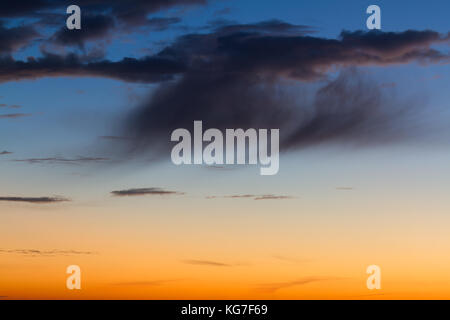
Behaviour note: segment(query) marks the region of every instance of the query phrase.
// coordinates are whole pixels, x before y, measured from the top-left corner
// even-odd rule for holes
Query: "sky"
[[[52,0],[0,2],[0,299],[450,299],[450,250],[448,189],[450,182],[449,42],[448,1],[284,1],[262,0],[117,1],[83,0],[72,3]],[[193,120],[202,120],[205,128],[280,128],[280,171],[274,176],[261,176],[256,165],[174,165],[170,158],[170,133],[177,128],[193,129]],[[66,289],[66,267],[78,264],[82,273],[82,290]],[[373,3],[381,7],[381,31],[368,31],[366,8]],[[81,30],[66,29],[66,7],[76,3],[81,9]],[[368,290],[366,267],[375,264],[382,270],[381,290]]]

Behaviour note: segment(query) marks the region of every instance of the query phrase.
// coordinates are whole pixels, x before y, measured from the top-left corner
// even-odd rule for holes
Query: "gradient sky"
[[[22,10],[15,11],[7,4],[0,4],[0,42],[15,44],[0,51],[0,299],[106,299],[450,299],[450,224],[448,192],[450,185],[449,112],[450,90],[448,1],[271,1],[209,0],[183,6],[175,5],[144,11],[148,20],[138,23],[135,17],[125,21],[118,13],[108,15],[116,24],[105,33],[85,41],[83,47],[73,43],[57,43],[54,35],[65,26],[67,3],[48,0],[49,7],[27,9],[31,1],[22,1]],[[273,72],[277,85],[289,87],[302,104],[343,74],[352,79],[366,79],[370,85],[362,89],[381,93],[383,107],[395,120],[369,120],[370,127],[358,128],[341,137],[331,131],[331,140],[313,140],[282,151],[278,175],[261,177],[256,166],[174,166],[170,161],[170,152],[146,143],[138,153],[127,148],[135,146],[124,130],[135,113],[153,106],[152,97],[167,81],[127,81],[125,69],[119,76],[81,75],[70,68],[53,77],[51,68],[30,79],[31,68],[19,75],[7,65],[12,61],[36,61],[50,53],[61,58],[74,53],[83,65],[156,56],[188,34],[213,35],[222,27],[254,25],[276,20],[295,26],[307,26],[314,31],[307,35],[319,39],[340,39],[341,32],[362,30],[365,40],[346,48],[354,54],[374,45],[366,28],[366,7],[377,3],[382,9],[382,34],[375,44],[387,49],[396,44],[406,51],[422,34],[405,35],[406,30],[433,31],[440,39],[418,44],[420,50],[438,50],[440,59],[414,59],[403,62],[357,63],[355,57],[344,64],[329,63],[319,78],[287,76],[268,63],[254,72]],[[382,290],[373,291],[366,289],[366,268],[373,263],[382,267]],[[66,290],[67,265],[78,264],[82,271],[82,291]],[[154,187],[175,193],[122,197],[112,195],[111,191]],[[80,0],[82,15],[103,14],[121,1],[103,1],[99,7],[88,5],[94,1]],[[21,42],[8,37],[8,31],[29,27],[39,34]],[[151,129],[157,144],[171,147],[169,138]],[[155,17],[177,22],[158,29],[151,22]],[[193,53],[215,58],[207,49],[192,43]],[[167,82],[177,83],[192,75],[187,70]],[[268,34],[276,38],[300,37],[304,34]],[[394,31],[395,44],[382,36]],[[273,195],[276,199],[255,200],[262,195]],[[391,52],[381,51],[380,57],[388,59]],[[168,104],[166,112],[178,112]],[[365,105],[356,105],[357,110],[364,110]],[[337,59],[331,51],[328,58]]]

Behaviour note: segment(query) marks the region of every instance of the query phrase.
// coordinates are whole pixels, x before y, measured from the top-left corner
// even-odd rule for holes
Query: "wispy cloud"
[[[38,163],[47,163],[68,164],[76,164],[92,162],[102,162],[110,160],[109,158],[99,157],[82,157],[72,158],[54,157],[51,157],[47,158],[37,158],[19,159],[12,160],[15,162],[24,162],[33,164]]]
[[[153,187],[150,188],[137,188],[122,190],[112,191],[111,194],[115,196],[137,196],[156,195],[181,195],[186,194],[182,192],[165,190],[161,188]]]
[[[273,259],[274,257],[275,259],[287,262],[299,263],[303,263],[308,261],[308,260],[293,258],[294,257],[289,257],[281,255],[273,255]]]
[[[290,199],[294,199],[294,197],[285,195],[266,194],[262,195],[244,194],[240,195],[233,195],[218,197],[220,196],[206,196],[206,199],[226,198],[233,199],[244,199],[263,200],[277,200]]]
[[[7,155],[12,154],[12,152],[6,151],[7,150],[0,152],[0,155]]]
[[[65,256],[88,255],[94,255],[99,254],[96,252],[88,251],[66,250],[53,249],[51,250],[28,249],[0,249],[0,254],[16,254],[28,256]]]
[[[178,280],[154,280],[150,281],[140,281],[120,282],[112,283],[109,285],[118,286],[160,286],[171,282],[180,281]]]
[[[353,297],[370,297],[379,296],[383,296],[387,294],[383,293],[374,293],[372,294],[363,294],[355,296]]]
[[[218,267],[231,267],[234,265],[221,262],[206,260],[183,260],[182,262],[186,264],[195,265],[205,266]]]
[[[107,135],[105,136],[100,136],[99,138],[107,140],[129,140],[133,138],[131,138],[119,136],[115,136]]]
[[[254,200],[278,200],[287,199],[291,199],[294,197],[288,196],[278,195],[274,195],[268,194],[270,195],[265,195],[259,196],[254,198]]]
[[[343,278],[331,277],[325,277],[311,276],[309,277],[305,277],[297,280],[277,283],[267,284],[262,284],[259,288],[260,290],[265,291],[271,293],[273,293],[279,290],[288,288],[296,286],[300,286],[305,285],[316,282],[320,282],[337,280],[341,280]]]
[[[31,116],[31,114],[19,113],[15,113],[13,114],[6,114],[0,115],[0,119],[13,119],[25,117]]]
[[[257,196],[249,194],[245,194],[241,195],[237,195],[225,196],[225,198],[252,198],[257,197]]]
[[[2,196],[1,198],[0,196],[0,201],[11,202],[23,202],[27,203],[44,204],[54,203],[65,202],[70,201],[70,199],[58,196],[52,197],[16,197]]]
[[[10,105],[4,104],[0,104],[0,108],[6,108],[17,109],[22,107],[18,105]]]

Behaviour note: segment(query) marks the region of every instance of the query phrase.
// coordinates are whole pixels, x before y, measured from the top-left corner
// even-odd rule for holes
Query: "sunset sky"
[[[416,1],[181,0],[77,1],[0,1],[0,299],[450,299],[450,147],[450,66],[449,2],[444,0]],[[193,120],[202,120],[205,128],[280,128],[280,171],[274,176],[261,176],[256,165],[174,165],[170,158],[170,133],[177,128],[193,129]],[[381,6],[382,31],[368,31],[366,8],[373,3]],[[82,30],[66,29],[66,7],[74,3],[81,7]],[[82,290],[66,289],[66,267],[78,264],[82,273]],[[368,290],[366,267],[375,264],[381,268],[381,290]]]

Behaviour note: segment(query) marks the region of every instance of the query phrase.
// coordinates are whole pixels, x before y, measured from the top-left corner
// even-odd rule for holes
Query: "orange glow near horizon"
[[[420,224],[412,218],[407,222],[401,220],[382,228],[385,217],[379,215],[376,219],[349,220],[342,214],[333,218],[307,217],[296,214],[297,201],[261,204],[252,212],[225,216],[227,211],[220,200],[215,203],[207,203],[209,215],[190,211],[151,215],[143,208],[136,207],[136,221],[123,220],[123,208],[72,208],[63,206],[37,216],[34,207],[25,206],[20,209],[2,210],[2,219],[8,223],[1,225],[0,282],[0,296],[4,299],[446,299],[450,298],[450,258],[440,251],[450,246],[449,235],[441,228],[429,233],[433,221]],[[365,269],[372,264],[380,265],[382,273],[382,288],[378,290],[367,290]],[[80,266],[82,274],[82,290],[68,290],[66,286],[66,267],[74,264]],[[108,213],[111,217],[100,225],[95,217],[103,217]],[[51,252],[62,248],[69,248],[77,252]],[[277,216],[267,214],[276,208],[280,210]],[[32,248],[40,253],[17,251]],[[258,214],[260,219],[249,218]]]

